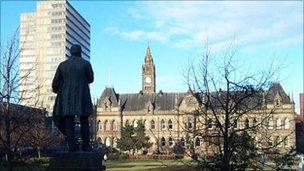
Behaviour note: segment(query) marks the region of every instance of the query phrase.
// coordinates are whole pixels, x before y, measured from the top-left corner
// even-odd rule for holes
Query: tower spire
[[[146,51],[144,62],[142,69],[142,89],[143,93],[155,93],[155,89],[156,85],[155,82],[156,78],[155,73],[155,68],[152,56],[150,46],[148,41],[148,45]]]
[[[153,60],[151,51],[149,41],[148,44],[146,51],[145,59],[145,63],[153,63]]]

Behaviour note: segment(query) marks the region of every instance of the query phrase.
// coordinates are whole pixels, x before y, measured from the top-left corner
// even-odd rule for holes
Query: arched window
[[[276,139],[276,144],[278,147],[282,147],[282,139],[279,135]]]
[[[128,119],[125,121],[125,125],[130,125],[130,121]]]
[[[98,130],[102,130],[103,126],[102,121],[99,120],[98,123]]]
[[[169,119],[168,124],[168,129],[171,130],[173,129],[173,124],[171,119]]]
[[[184,138],[181,138],[180,143],[181,141],[181,146],[185,147],[183,146],[185,146],[185,142]]]
[[[161,145],[162,147],[166,146],[165,138],[163,136],[161,139]]]
[[[192,129],[193,127],[192,122],[188,122],[187,127],[188,125],[188,129]]]
[[[155,121],[153,120],[151,120],[150,124],[150,128],[153,129],[155,129]]]
[[[210,128],[212,128],[212,119],[208,119],[207,123],[207,127]]]
[[[246,118],[245,123],[245,128],[249,128],[250,124],[249,126],[249,120],[250,119]]]
[[[271,118],[269,118],[268,123],[268,127],[269,129],[273,129],[273,119]]]
[[[196,137],[195,143],[195,147],[201,146],[200,145],[200,138],[198,137]]]
[[[281,102],[281,100],[277,99],[275,101],[276,106],[280,106]]]
[[[187,127],[188,129],[192,129],[193,128],[193,124],[191,119],[189,118],[188,117]]]
[[[282,125],[281,118],[278,118],[276,122],[276,127],[277,129],[281,129],[282,127]]]
[[[238,127],[238,123],[237,119],[235,119],[233,125],[234,128],[237,128]]]
[[[173,139],[170,137],[169,136],[168,142],[169,146],[172,146],[173,144]]]
[[[147,130],[148,127],[149,129],[148,125],[148,122],[149,121],[145,120],[143,122],[144,129]]]
[[[253,120],[253,126],[256,126],[257,125],[257,121],[255,117]]]
[[[117,145],[117,138],[114,138],[113,141],[113,147],[115,147],[116,149]]]
[[[111,111],[111,104],[110,97],[107,97],[106,101],[104,103],[104,110],[109,111]]]
[[[111,141],[109,137],[108,136],[105,140],[105,144],[106,146],[110,146],[111,145]]]
[[[100,147],[103,142],[102,141],[101,137],[98,137],[97,142],[98,147]]]
[[[109,105],[106,101],[104,104],[104,108],[107,109],[109,108]]]
[[[273,145],[273,138],[270,137],[268,141],[268,147],[272,147]]]
[[[135,120],[133,121],[133,125],[135,128],[139,125],[138,124],[137,120]]]
[[[284,124],[284,128],[287,129],[291,128],[290,127],[290,122],[289,118],[285,118]]]
[[[284,147],[289,147],[289,141],[288,137],[285,137],[284,142]]]
[[[111,124],[112,130],[117,130],[117,126],[115,120],[113,120]]]
[[[161,129],[164,130],[166,129],[165,121],[162,119],[161,122]]]
[[[110,124],[107,119],[106,121],[105,119],[104,127],[106,131],[110,130]]]

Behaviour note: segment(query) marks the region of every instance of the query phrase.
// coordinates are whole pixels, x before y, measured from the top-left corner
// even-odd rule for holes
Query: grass
[[[111,160],[107,161],[106,165],[107,167],[106,171],[149,171],[166,171],[185,170],[189,170],[187,166],[192,164],[193,165],[190,160],[185,159],[173,160],[166,160],[154,159],[144,160],[136,159],[130,160],[132,159],[129,159],[125,160]],[[48,165],[46,164],[40,164],[42,165],[38,165],[32,166],[34,165],[22,166],[17,166],[13,168],[13,171],[46,171],[46,169]],[[3,171],[7,171],[9,170],[0,166],[0,170]]]
[[[186,168],[190,169],[192,169],[186,166],[193,166],[193,163],[189,160],[182,159],[180,160],[163,160],[155,159],[152,159],[148,160],[117,160],[107,161],[106,166],[107,166],[107,170],[112,171],[123,171],[132,170],[149,171],[147,170],[154,171],[159,170],[166,171],[181,170],[185,170]]]
[[[191,171],[195,171],[195,164],[189,159],[168,160],[158,159],[150,159],[146,160],[136,159],[128,159],[124,160],[111,160],[107,161],[106,166],[107,166],[106,170],[109,171],[185,171],[183,170]],[[13,168],[13,171],[46,171],[48,164],[39,164],[39,165],[17,166]],[[0,166],[0,170],[3,171],[7,171],[9,170]],[[266,166],[265,166],[263,170],[270,170],[272,169]],[[245,169],[248,170],[255,170],[253,169]],[[296,170],[294,166],[293,169],[295,169]]]
[[[28,166],[17,166],[12,168],[13,171],[46,171],[47,165],[35,166],[31,166],[32,165]],[[9,169],[5,168],[4,168],[0,166],[0,170],[3,171],[9,171]]]

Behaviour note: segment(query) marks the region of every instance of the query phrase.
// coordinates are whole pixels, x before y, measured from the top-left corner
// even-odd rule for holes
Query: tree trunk
[[[40,159],[41,157],[40,149],[41,148],[37,147],[38,158]]]

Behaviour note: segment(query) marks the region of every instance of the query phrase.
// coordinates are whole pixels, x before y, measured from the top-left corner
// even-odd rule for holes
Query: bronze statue
[[[77,151],[77,148],[75,140],[75,116],[80,116],[82,145],[81,150],[84,151],[90,151],[90,146],[89,139],[90,135],[88,118],[93,112],[93,107],[90,93],[89,84],[93,82],[94,78],[92,68],[90,63],[81,57],[81,46],[76,44],[72,46],[70,50],[71,56],[70,58],[60,63],[56,71],[52,84],[53,92],[57,94],[53,111],[53,118],[56,126],[63,134],[67,136],[69,151]]]

